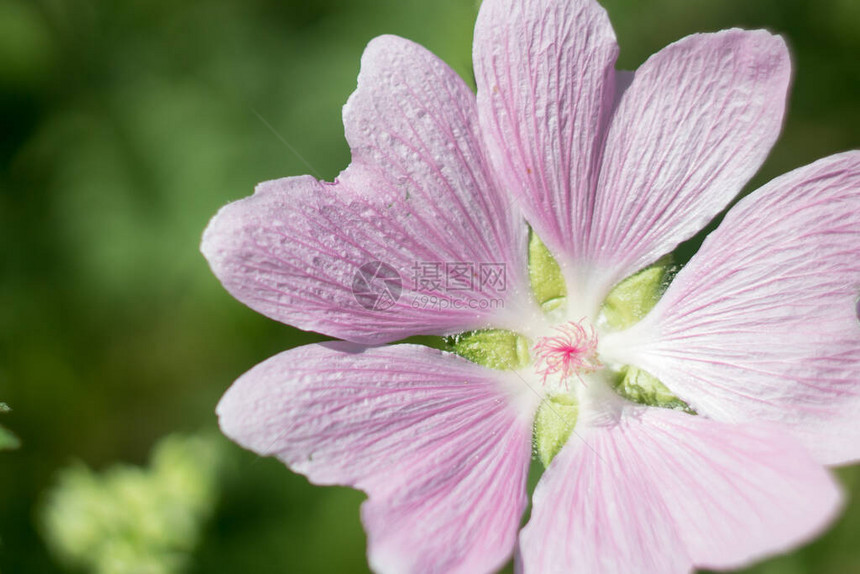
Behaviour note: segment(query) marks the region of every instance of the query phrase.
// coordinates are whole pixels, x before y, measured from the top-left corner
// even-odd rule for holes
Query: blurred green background
[[[311,171],[329,180],[349,163],[339,110],[354,87],[362,48],[376,34],[394,33],[416,40],[440,55],[471,83],[471,34],[477,10],[475,0],[0,0],[0,399],[13,409],[0,420],[22,440],[19,449],[0,453],[0,569],[4,574],[82,571],[104,553],[107,538],[133,557],[166,536],[159,521],[177,511],[187,535],[171,535],[152,564],[116,561],[114,572],[171,572],[186,564],[189,572],[367,572],[357,507],[363,496],[347,489],[313,487],[275,462],[248,454],[217,435],[213,409],[220,395],[241,372],[282,349],[319,339],[259,316],[227,296],[198,252],[199,236],[219,206],[250,193],[256,182]],[[751,188],[781,173],[837,151],[860,147],[860,3],[856,0],[606,0],[622,49],[619,66],[632,70],[650,54],[684,35],[734,26],[765,27],[785,35],[794,55],[795,81],[785,133]],[[754,568],[763,573],[860,572],[860,474],[851,468],[839,475],[857,495],[833,530],[806,548]],[[90,533],[89,563],[64,554],[62,534],[80,536],[92,523],[90,502],[117,515],[153,517],[154,535],[137,532],[142,519],[120,528],[109,519]],[[171,502],[163,484],[188,488],[189,496]]]

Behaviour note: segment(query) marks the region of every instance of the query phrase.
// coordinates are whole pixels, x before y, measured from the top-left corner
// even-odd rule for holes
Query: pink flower
[[[840,490],[822,465],[844,464],[860,457],[860,152],[832,156],[776,179],[736,205],[646,316],[627,329],[607,323],[603,305],[613,286],[670,252],[725,208],[762,164],[780,129],[790,75],[789,55],[781,38],[762,31],[732,30],[686,37],[649,58],[635,73],[614,71],[617,42],[604,10],[591,0],[483,0],[473,42],[478,98],[451,69],[418,45],[390,35],[373,40],[364,53],[357,89],[344,108],[344,125],[354,160],[333,184],[298,176],[261,184],[254,195],[223,208],[207,228],[202,249],[219,279],[240,301],[278,321],[349,341],[305,346],[276,355],[239,378],[217,407],[223,432],[250,450],[277,457],[315,483],[350,485],[369,494],[362,508],[372,568],[380,572],[477,573],[499,568],[515,549],[523,572],[686,572],[695,567],[732,569],[803,543],[829,524],[840,507]],[[507,370],[489,369],[456,355],[411,344],[375,346],[416,334],[450,334],[492,328],[521,333],[532,358]],[[577,406],[576,426],[536,487],[530,520],[521,532],[535,413],[559,395]],[[558,261],[567,291],[561,305],[545,314],[530,288],[527,227],[523,215]],[[698,414],[632,402],[613,391],[612,378],[629,366],[652,374]],[[380,260],[405,279],[382,306],[362,305],[352,291],[360,266]],[[470,270],[448,286],[446,273],[409,281],[421,269],[451,263]]]

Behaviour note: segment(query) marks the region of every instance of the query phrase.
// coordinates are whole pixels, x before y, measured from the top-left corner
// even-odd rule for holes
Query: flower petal
[[[478,89],[478,110],[490,154],[505,183],[518,197],[528,219],[544,242],[556,253],[574,251],[583,239],[581,221],[588,218],[591,210],[604,129],[613,106],[615,73],[614,66],[618,50],[614,33],[605,10],[592,0],[484,0],[476,24],[473,53]]]
[[[775,427],[756,425],[731,425],[666,409],[627,406],[610,418],[577,427],[581,438],[573,437],[553,462],[536,489],[531,520],[521,534],[520,549],[525,572],[641,573],[686,573],[694,566],[710,568],[737,568],[766,555],[781,552],[809,539],[830,522],[840,506],[840,490],[826,471],[813,461],[799,443]]]
[[[440,334],[492,326],[511,327],[522,321],[523,309],[531,304],[525,262],[527,227],[493,179],[478,134],[474,95],[453,70],[420,46],[400,38],[385,35],[371,42],[364,54],[357,88],[344,109],[344,123],[354,160],[333,185],[307,177],[295,177],[262,184],[254,195],[224,207],[208,226],[201,248],[224,286],[241,301],[272,318],[302,328],[357,342],[384,342],[416,334]],[[355,296],[354,283],[371,289]],[[385,274],[378,276],[376,262],[383,262]],[[384,289],[391,282],[400,284],[399,288]]]
[[[500,566],[511,554],[526,501],[525,482],[531,455],[531,419],[537,402],[511,374],[488,370],[454,355],[415,345],[366,348],[346,343],[327,343],[296,348],[273,357],[241,377],[225,395],[218,407],[222,431],[240,444],[263,455],[274,455],[316,484],[343,484],[364,490],[369,496],[361,511],[368,534],[370,564],[378,572],[488,572]]]
[[[583,276],[595,270],[602,275],[593,290],[602,296],[617,282],[652,263],[700,230],[732,200],[761,166],[780,131],[790,77],[790,60],[784,40],[765,31],[746,31],[735,29],[712,34],[695,34],[670,45],[651,57],[638,69],[620,101],[608,133],[592,217],[586,220],[586,241],[572,252]]]
[[[856,309],[860,291],[860,152],[851,152],[827,158],[778,178],[738,203],[678,276],[649,316],[607,346],[621,351],[616,358],[645,368],[702,414],[724,421],[770,420],[788,426],[823,463],[835,464],[860,459],[860,318]]]

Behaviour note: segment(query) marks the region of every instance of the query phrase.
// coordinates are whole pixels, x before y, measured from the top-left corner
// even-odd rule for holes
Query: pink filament
[[[573,375],[579,376],[584,373],[593,372],[602,366],[597,356],[597,348],[598,340],[597,333],[593,326],[588,322],[588,330],[578,322],[569,322],[553,329],[559,334],[540,338],[533,348],[537,373],[542,375],[544,383],[549,376],[559,374],[563,381]]]

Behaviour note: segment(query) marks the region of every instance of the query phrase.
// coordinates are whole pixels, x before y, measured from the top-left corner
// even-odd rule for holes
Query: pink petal
[[[473,53],[478,89],[478,107],[482,126],[491,156],[506,185],[517,195],[529,221],[546,244],[557,253],[574,253],[587,231],[582,222],[590,217],[604,131],[614,99],[614,65],[618,50],[613,31],[605,10],[592,0],[484,0],[476,24]]]
[[[653,262],[699,231],[736,196],[763,163],[781,128],[790,73],[790,61],[784,40],[765,31],[745,31],[734,29],[712,34],[698,34],[682,39],[654,55],[639,68],[620,101],[608,133],[592,216],[587,222],[586,241],[575,247],[582,277],[593,282],[587,275],[592,268],[603,274],[593,290],[601,296],[618,281]]]
[[[491,371],[453,355],[414,345],[365,348],[342,342],[306,346],[282,353],[253,368],[233,385],[217,407],[223,432],[240,444],[263,455],[274,455],[317,484],[343,484],[364,490],[369,496],[361,511],[368,534],[370,564],[378,572],[489,572],[503,564],[512,551],[526,500],[525,482],[531,454],[531,419],[536,402],[512,374]]]
[[[710,568],[738,568],[765,556],[787,550],[815,535],[831,521],[840,507],[840,491],[832,479],[793,439],[774,427],[758,425],[731,425],[666,409],[625,406],[620,411],[578,426],[577,433],[555,459],[536,489],[531,520],[521,534],[521,559],[526,573],[687,573],[694,566]]]
[[[823,463],[835,464],[860,459],[860,318],[856,309],[860,291],[860,152],[851,152],[830,157],[780,177],[740,202],[677,277],[652,313],[628,332],[604,343],[619,350],[617,358],[645,368],[691,404],[698,412],[723,421],[774,421],[789,427]]]
[[[730,31],[687,37],[650,58],[636,73],[631,85],[612,71],[618,47],[604,10],[591,0],[486,0],[477,21],[474,54],[478,86],[478,108],[491,155],[506,184],[517,194],[529,221],[562,262],[570,289],[576,291],[584,313],[593,313],[613,284],[659,258],[699,230],[735,196],[763,162],[780,129],[791,67],[783,40],[766,32]]]
[[[346,134],[353,153],[353,162],[334,184],[321,183],[310,177],[295,177],[262,184],[255,195],[226,206],[210,223],[201,247],[217,276],[237,299],[274,319],[302,328],[358,342],[382,342],[422,333],[438,334],[490,326],[514,327],[530,303],[525,267],[526,226],[492,177],[478,136],[474,94],[450,68],[417,44],[388,35],[372,41],[364,54],[357,89],[343,110]],[[365,309],[351,290],[360,267],[376,260],[391,266],[403,284],[397,304]]]

